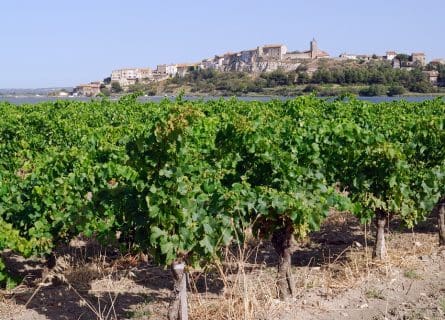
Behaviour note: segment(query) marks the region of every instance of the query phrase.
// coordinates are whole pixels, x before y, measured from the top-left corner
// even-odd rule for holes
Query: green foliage
[[[114,93],[119,93],[123,92],[123,88],[121,86],[119,82],[113,82],[115,81],[111,82],[111,92]]]
[[[105,87],[104,87],[100,89],[101,94],[106,97],[109,97],[111,94],[111,90],[109,88]]]
[[[269,73],[263,73],[260,77],[266,80],[266,81],[265,85],[268,87],[285,86],[289,85],[293,83],[292,74],[284,72],[284,71],[279,69],[279,70],[274,71]]]
[[[402,62],[406,62],[410,61],[411,57],[409,54],[400,53],[396,55],[395,59],[397,59]]]
[[[414,83],[410,86],[410,90],[413,92],[424,93],[429,93],[434,92],[434,89],[430,82],[426,80],[422,80]]]
[[[320,87],[317,85],[310,84],[304,87],[303,92],[308,93],[318,93],[320,91]]]
[[[397,85],[391,85],[388,89],[387,95],[390,96],[402,95],[403,94],[407,91],[406,90],[403,86]]]
[[[387,94],[387,89],[385,86],[381,85],[373,85],[375,84],[371,85],[367,88],[360,90],[360,95],[365,96],[382,96]]]
[[[310,82],[310,77],[307,72],[301,71],[297,73],[297,81],[296,79],[297,84],[306,84]]]
[[[198,267],[217,259],[222,247],[237,239],[242,240],[245,227],[253,224],[256,237],[266,237],[288,224],[300,238],[318,228],[331,207],[352,211],[363,221],[371,219],[378,210],[399,215],[406,225],[411,226],[424,218],[445,191],[445,103],[440,99],[419,103],[396,102],[373,104],[356,100],[354,96],[328,101],[309,96],[287,101],[242,102],[235,99],[189,102],[180,95],[176,101],[163,100],[158,104],[137,102],[138,92],[113,102],[107,99],[88,102],[61,101],[34,105],[13,106],[7,103],[0,103],[0,204],[0,250],[10,249],[25,256],[48,254],[56,246],[81,233],[129,250],[150,252],[155,260],[164,265],[180,259]],[[0,260],[0,283],[12,285],[14,281],[8,277],[4,263]],[[348,195],[337,193],[338,187],[348,190]],[[210,73],[195,76],[215,77]],[[274,82],[283,75],[273,75]]]
[[[412,92],[428,93],[434,91],[435,87],[430,84],[428,79],[422,72],[422,66],[416,66],[411,70],[404,68],[394,69],[389,61],[372,60],[362,64],[348,64],[344,65],[340,63],[331,65],[324,62],[319,62],[318,68],[314,73],[308,74],[306,65],[302,65],[293,71],[285,71],[280,69],[255,76],[244,72],[221,72],[213,70],[194,69],[183,77],[176,76],[166,81],[166,90],[175,90],[179,88],[189,88],[191,92],[230,95],[238,95],[250,93],[269,93],[287,95],[301,95],[301,89],[295,90],[295,84],[302,85],[339,85],[343,87],[331,87],[318,90],[321,95],[337,95],[347,92],[357,93],[355,86],[367,85],[371,87],[362,91],[364,95],[386,95],[386,88],[384,93],[382,87],[397,87],[396,92],[402,92],[401,87]],[[445,80],[445,69],[438,65],[428,65],[428,69],[439,71],[440,75],[439,81]]]
[[[133,84],[128,87],[127,92],[131,93],[138,92],[146,92],[148,89],[148,85],[143,83],[138,82],[134,84]]]

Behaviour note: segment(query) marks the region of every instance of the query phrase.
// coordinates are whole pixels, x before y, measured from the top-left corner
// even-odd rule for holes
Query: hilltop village
[[[433,60],[427,65],[425,54],[421,52],[416,52],[409,55],[388,50],[384,56],[342,53],[339,57],[331,57],[330,54],[320,49],[316,40],[314,38],[310,43],[308,51],[289,51],[286,45],[280,44],[274,44],[259,46],[257,48],[233,53],[231,52],[205,59],[196,63],[163,64],[159,65],[154,69],[147,67],[126,68],[113,70],[110,76],[101,81],[97,81],[77,86],[74,90],[74,95],[95,96],[104,92],[113,93],[125,92],[142,85],[156,85],[174,79],[178,82],[192,73],[207,71],[222,73],[238,73],[247,74],[253,77],[279,71],[284,74],[295,73],[292,82],[298,82],[298,77],[306,79],[306,83],[310,83],[310,79],[322,68],[334,68],[346,65],[353,66],[380,62],[392,68],[408,71],[421,70],[422,76],[434,86],[441,84],[441,70],[445,69],[445,60],[441,59]],[[300,79],[300,85],[305,83]],[[159,93],[158,89],[153,94]]]

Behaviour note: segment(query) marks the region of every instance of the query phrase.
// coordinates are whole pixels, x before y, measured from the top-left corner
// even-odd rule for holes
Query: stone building
[[[200,68],[205,69],[218,69],[218,60],[216,58],[212,59],[213,58],[207,58],[209,59],[204,59],[200,64]]]
[[[357,60],[357,55],[355,54],[343,53],[339,55],[340,60],[341,59],[348,60]]]
[[[319,49],[315,39],[310,42],[310,50],[303,52],[289,52],[286,46],[282,44],[272,44],[259,46],[255,49],[245,50],[233,53],[229,52],[222,55],[217,55],[213,58],[204,60],[199,64],[199,68],[206,69],[211,68],[223,72],[241,72],[256,73],[273,71],[280,69],[290,71],[294,70],[301,64],[302,60],[313,60],[323,58],[328,58],[329,54]]]
[[[422,73],[426,75],[428,80],[429,80],[431,84],[436,85],[438,84],[439,74],[439,72],[435,70],[431,70],[433,71],[423,71]]]
[[[111,82],[118,82],[122,87],[126,87],[130,85],[134,84],[138,82],[147,82],[153,80],[153,71],[149,68],[122,68],[124,69],[113,70],[111,76]]]
[[[444,65],[445,63],[445,59],[439,58],[440,59],[435,59],[430,62],[434,64],[439,64]]]
[[[386,60],[392,61],[397,55],[398,54],[394,51],[387,51],[386,54],[385,59],[386,57]]]
[[[211,69],[223,72],[246,72],[253,73],[268,72],[280,69],[288,71],[295,70],[302,62],[302,60],[312,60],[324,58],[329,58],[329,54],[319,49],[316,41],[314,38],[310,43],[310,47],[308,51],[300,52],[299,51],[289,52],[286,46],[282,44],[272,44],[260,46],[254,49],[246,50],[234,53],[229,52],[222,55],[215,55],[213,58],[205,59],[198,63],[192,64],[161,64],[153,71],[149,68],[125,68],[112,71],[111,77],[107,83],[117,82],[124,88],[139,82],[160,81],[167,79],[172,76],[184,77],[191,69]]]
[[[224,56],[220,56],[216,55],[214,59],[215,63],[217,67],[217,69],[222,68],[222,67],[224,63]]]
[[[151,68],[140,68],[136,74],[137,75],[137,79],[142,81],[144,82],[151,81],[153,78],[153,73]]]
[[[177,73],[177,65],[175,64],[163,64],[157,66],[156,72],[160,74],[166,74],[170,76],[175,76]]]
[[[310,49],[311,50],[302,52],[296,51],[290,52],[284,55],[284,59],[291,59],[295,60],[302,59],[310,59],[329,58],[330,56],[328,53],[319,49],[317,41],[314,38],[310,43]]]
[[[176,75],[180,77],[184,77],[189,71],[190,70],[200,68],[198,67],[202,64],[200,63],[181,63],[183,64],[178,64],[176,65],[177,71]]]
[[[257,55],[262,58],[271,59],[269,58],[274,59],[281,60],[286,53],[287,53],[287,48],[285,45],[279,44],[269,44],[271,45],[266,45],[258,47],[257,50]]]
[[[245,63],[248,63],[253,64],[255,61],[259,56],[259,48],[255,49],[241,51],[240,54],[240,60]],[[270,50],[269,54],[271,52]],[[280,55],[280,53],[277,54]],[[268,53],[267,49],[266,50]]]
[[[414,63],[418,62],[421,66],[425,66],[426,65],[426,61],[425,54],[420,52],[418,53],[412,53],[411,57],[411,61]]]
[[[73,93],[76,95],[92,97],[96,96],[100,93],[101,83],[97,81],[98,82],[92,82],[88,84],[82,84],[78,86],[75,88]]]

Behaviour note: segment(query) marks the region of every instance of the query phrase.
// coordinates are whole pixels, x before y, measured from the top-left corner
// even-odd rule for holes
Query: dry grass
[[[232,248],[226,249],[220,262],[216,263],[204,273],[192,272],[189,278],[190,293],[189,298],[190,319],[203,320],[235,320],[280,319],[300,308],[318,308],[320,299],[332,298],[348,290],[379,278],[389,279],[396,270],[405,270],[405,277],[412,277],[423,267],[419,257],[428,257],[437,249],[430,244],[436,240],[436,236],[429,233],[387,233],[388,260],[375,262],[372,258],[371,238],[369,226],[360,226],[353,216],[333,213],[325,224],[325,228],[313,236],[311,241],[300,244],[296,251],[307,251],[310,258],[305,265],[294,265],[292,271],[297,290],[295,297],[288,301],[282,301],[277,298],[275,255],[270,244],[255,241],[251,238],[244,243]],[[133,310],[123,317],[117,306],[119,298],[126,294],[135,283],[147,286],[146,279],[141,277],[141,273],[135,275],[132,270],[140,270],[141,264],[147,265],[147,257],[142,255],[136,256],[127,256],[110,259],[105,252],[100,251],[92,257],[85,250],[76,255],[61,255],[57,260],[56,268],[44,276],[25,306],[29,305],[46,286],[55,283],[67,287],[80,302],[80,306],[88,308],[97,320],[124,319],[165,319],[156,313],[154,318],[151,309],[159,313],[164,312],[166,303],[150,298],[143,302],[135,302]],[[372,287],[363,293],[368,298],[379,299],[383,296],[379,290]],[[330,243],[332,239],[336,240],[349,232],[353,235],[342,243],[334,245]],[[160,275],[157,281],[162,282],[169,276],[167,271],[160,270],[165,276]],[[11,300],[9,305],[12,309],[20,307]],[[157,289],[152,289],[147,294],[147,298]],[[150,305],[149,312],[146,305]]]
[[[400,240],[394,240],[390,231],[388,235],[388,258],[383,261],[372,260],[372,247],[368,246],[368,239],[372,239],[368,226],[364,226],[361,231],[364,236],[364,245],[354,241],[338,254],[323,256],[324,262],[319,266],[312,265],[312,259],[307,266],[293,267],[294,280],[298,289],[295,298],[291,301],[281,301],[277,298],[276,275],[276,269],[255,260],[254,265],[250,262],[252,256],[256,256],[263,243],[256,243],[252,240],[239,247],[237,251],[226,253],[224,262],[214,266],[224,284],[224,294],[217,296],[197,293],[195,289],[190,296],[190,311],[191,319],[206,320],[226,319],[230,320],[278,319],[297,306],[306,305],[314,293],[322,298],[333,298],[349,289],[365,283],[371,279],[391,277],[395,270],[414,270],[420,267],[419,256],[430,256],[433,252],[435,247],[430,245],[432,241],[432,235],[412,233],[411,237],[404,237]],[[351,224],[352,217],[343,214],[332,214],[326,223],[331,226]],[[233,268],[223,267],[229,265]]]
[[[214,265],[214,269],[222,283],[224,288],[222,294],[217,296],[206,293],[201,294],[197,292],[195,282],[190,283],[193,289],[190,298],[190,315],[191,319],[203,320],[212,319],[276,319],[282,307],[282,303],[276,298],[277,294],[277,288],[275,284],[275,275],[265,265],[257,264],[252,264],[249,260],[256,257],[260,245],[252,246],[247,244],[236,247],[236,251],[226,250],[223,261]]]
[[[108,257],[100,252],[91,259],[87,255],[86,251],[79,251],[77,246],[76,251],[69,254],[63,254],[56,258],[56,266],[51,270],[44,270],[41,281],[35,285],[37,285],[34,291],[24,305],[25,309],[29,306],[40,292],[46,287],[53,286],[67,286],[70,292],[79,299],[79,307],[86,307],[95,315],[96,320],[118,320],[115,308],[115,304],[120,292],[125,292],[125,287],[116,283],[114,274],[115,269],[109,267],[106,261]],[[97,301],[92,301],[92,299],[87,297],[93,290]],[[98,282],[99,290],[94,290],[93,284]],[[16,287],[15,293],[20,290]]]

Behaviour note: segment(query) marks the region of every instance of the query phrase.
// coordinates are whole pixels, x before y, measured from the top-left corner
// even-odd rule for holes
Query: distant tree
[[[104,96],[108,96],[107,97],[111,95],[111,90],[107,87],[103,86],[105,87],[101,87],[100,90],[100,91]]]
[[[387,94],[387,89],[384,85],[376,84],[372,84],[367,88],[360,90],[359,94],[363,96],[382,96]]]
[[[297,77],[297,84],[306,84],[310,82],[310,77],[307,72],[298,72]]]
[[[212,69],[208,69],[202,70],[200,69],[199,71],[201,75],[202,79],[207,80],[215,78],[217,76],[217,72],[216,71]]]
[[[259,78],[255,79],[253,83],[256,88],[256,91],[262,91],[263,88],[267,87],[267,80],[261,77],[257,77]]]
[[[319,86],[312,84],[310,84],[306,86],[303,90],[303,92],[308,93],[318,93],[320,90]]]
[[[424,82],[429,82],[427,76],[423,73],[421,68],[415,68],[409,72],[411,79],[410,79],[412,83],[416,83],[426,81]]]
[[[147,95],[151,96],[155,96],[158,92],[158,84],[154,83],[150,84],[149,84],[147,88],[147,92],[146,90]]]
[[[167,82],[170,83],[179,85],[182,84],[182,83],[185,79],[185,77],[179,77],[179,76],[177,73],[176,75],[168,79]],[[187,73],[186,78],[188,75]]]
[[[267,80],[267,86],[269,87],[284,86],[288,85],[292,83],[292,80],[290,79],[288,74],[282,70],[279,70],[281,69],[268,73],[263,74],[262,77]]]
[[[391,85],[388,89],[387,95],[390,96],[402,95],[403,94],[407,91],[406,90],[403,86],[393,84],[395,85]]]
[[[343,69],[336,69],[332,70],[332,77],[334,82],[338,84],[344,84],[346,80],[345,75],[345,73]]]
[[[437,68],[437,70],[439,73],[438,82],[440,86],[445,86],[445,65],[441,64],[439,64]]]
[[[413,83],[409,89],[413,92],[424,93],[429,93],[434,92],[434,88],[432,84],[427,80],[422,80],[424,81],[421,81]]]
[[[385,84],[386,82],[385,73],[383,73],[379,70],[375,69],[376,70],[372,70],[371,74],[369,75],[368,82],[372,84]]]
[[[111,82],[111,92],[114,93],[121,93],[123,90],[119,82]]]
[[[134,84],[133,84],[128,87],[128,92],[132,93],[135,92],[144,92],[148,90],[147,85],[146,85],[142,83],[138,82]]]
[[[401,54],[397,54],[395,58],[399,60],[401,62],[406,62],[410,61],[411,57],[410,55],[403,53],[399,53]]]
[[[332,73],[329,69],[325,68],[320,68],[313,74],[312,79],[312,81],[313,83],[322,84],[332,83],[333,77],[332,78]]]

